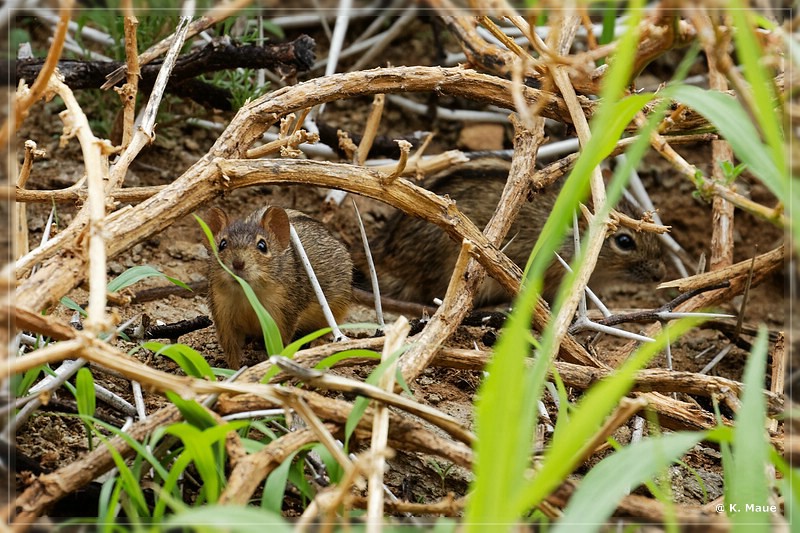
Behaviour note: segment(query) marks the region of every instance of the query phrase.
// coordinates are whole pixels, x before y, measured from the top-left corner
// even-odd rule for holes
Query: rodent
[[[398,211],[388,218],[381,231],[373,241],[372,249],[382,295],[430,305],[434,297],[444,297],[459,251],[459,246],[439,227]],[[589,284],[596,287],[608,283],[628,282],[643,283],[660,281],[666,273],[660,242],[655,234],[621,227],[606,239]],[[510,167],[508,162],[494,159],[472,161],[433,177],[433,182],[427,189],[440,195],[446,194],[456,202],[456,206],[481,229],[488,223],[502,194]],[[534,194],[532,199],[524,203],[501,248],[511,260],[523,269],[556,200],[558,189],[552,187]],[[487,306],[510,301],[510,296],[495,280],[487,277],[476,295],[475,306]],[[547,272],[543,289],[543,297],[552,303],[564,270],[554,259]],[[568,263],[573,255],[572,239],[566,239],[558,252]],[[623,201],[616,207],[619,211],[634,217],[642,216],[629,202]],[[364,263],[363,254],[354,254],[360,269]]]
[[[337,323],[345,316],[352,300],[353,262],[345,246],[333,236],[323,224],[298,211],[274,206],[267,206],[256,210],[243,219],[231,221],[226,213],[218,208],[212,208],[206,214],[205,221],[213,233],[220,258],[226,266],[249,284],[278,327],[284,344],[289,343],[297,333],[310,332],[328,326],[301,260],[290,240],[290,224],[294,226]],[[240,368],[246,335],[261,335],[260,324],[239,283],[220,266],[214,254],[210,252],[207,275],[209,283],[208,299],[218,340],[230,368]]]

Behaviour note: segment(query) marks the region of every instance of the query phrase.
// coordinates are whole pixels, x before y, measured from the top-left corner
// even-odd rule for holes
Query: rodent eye
[[[260,239],[257,244],[257,247],[260,252],[265,253],[267,252],[267,244],[265,240],[264,239]]]
[[[227,243],[228,244],[226,239],[221,239],[218,245],[218,251],[222,251],[227,247]]]
[[[636,249],[636,245],[635,241],[632,236],[626,233],[618,233],[614,238],[616,245],[623,251],[632,251]]]

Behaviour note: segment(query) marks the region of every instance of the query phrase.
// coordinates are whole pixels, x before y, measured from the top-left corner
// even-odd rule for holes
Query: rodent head
[[[662,280],[666,273],[666,267],[663,261],[663,253],[659,238],[652,232],[640,232],[621,226],[612,235],[607,238],[598,262],[596,273],[600,273],[601,280],[641,283],[652,283]]]
[[[251,285],[256,286],[274,281],[280,277],[281,259],[290,244],[290,225],[287,213],[284,209],[272,206],[266,209],[260,217],[230,222],[227,214],[217,208],[212,208],[206,215],[206,222],[214,235],[218,253],[221,260],[228,268]],[[224,274],[223,278],[232,284],[237,283],[219,267],[216,258],[212,256],[210,260],[211,271]]]

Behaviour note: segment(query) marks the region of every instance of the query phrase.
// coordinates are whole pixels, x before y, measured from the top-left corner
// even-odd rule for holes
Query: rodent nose
[[[235,258],[232,262],[232,266],[234,270],[239,270],[239,271],[243,269],[245,264],[243,259],[239,258]]]

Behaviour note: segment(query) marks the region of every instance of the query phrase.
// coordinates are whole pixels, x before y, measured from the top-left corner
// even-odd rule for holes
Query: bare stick
[[[385,457],[388,434],[389,412],[388,406],[381,404],[375,406],[373,421],[373,430],[370,448],[373,458],[373,465],[368,478],[368,533],[378,533],[383,515],[383,481],[385,465]],[[405,317],[400,316],[396,322],[387,330],[386,339],[382,353],[382,361],[386,362],[401,348],[410,330],[410,325]],[[379,379],[378,386],[387,392],[393,389],[395,381],[395,374],[397,366],[397,358],[385,370]]]
[[[381,118],[385,101],[385,94],[378,94],[374,96],[373,101],[365,127],[363,136],[355,156],[355,164],[359,165],[363,165],[372,146]]]
[[[178,30],[146,51],[139,55],[139,66],[144,65],[159,57],[169,49],[179,37],[181,40],[195,35],[201,32],[233,14],[249,4],[251,0],[233,0],[211,8],[207,13],[196,20],[189,25],[188,33],[183,37],[178,36]],[[113,86],[125,77],[125,72],[127,67],[122,67],[109,75],[108,80],[100,89],[107,89]]]
[[[30,89],[24,87],[22,94],[18,94],[14,112],[14,119],[7,118],[0,132],[0,145],[5,147],[12,134],[17,131],[22,122],[27,115],[31,106],[42,97],[48,87],[51,78],[56,69],[66,38],[73,0],[63,0],[60,12],[60,17],[55,30],[52,43],[47,55],[45,64]]]
[[[301,242],[299,237],[293,225],[290,225],[290,234],[293,245],[299,256],[311,283],[326,320],[331,329],[336,341],[344,340],[348,340],[346,336],[341,332],[331,311],[315,273]]]
[[[136,30],[139,23],[133,12],[132,0],[123,0],[125,43],[125,47],[127,66],[127,81],[121,88],[116,89],[123,102],[123,125],[122,149],[126,149],[130,143],[133,136],[135,113],[135,105],[140,73]]]
[[[359,224],[359,228],[366,260],[368,265],[371,285],[374,298],[374,306],[379,326],[383,329],[385,325],[382,309],[380,290],[377,275],[368,240],[363,222],[355,200],[351,201]]]

